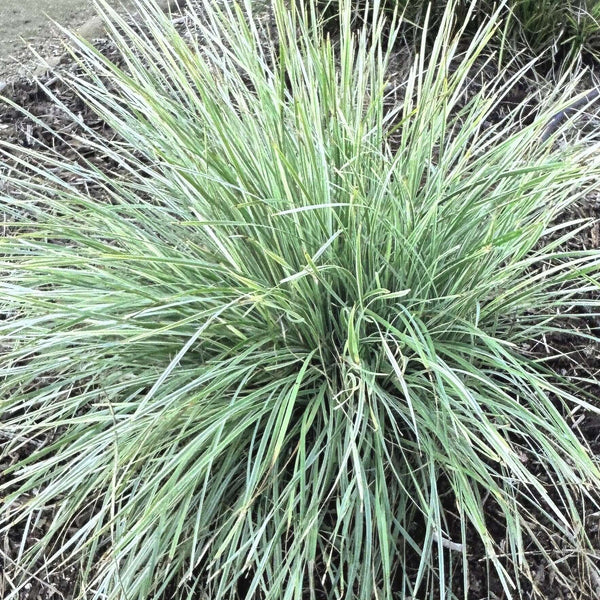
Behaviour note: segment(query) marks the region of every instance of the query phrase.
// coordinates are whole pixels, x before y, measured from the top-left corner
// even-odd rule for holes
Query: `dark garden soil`
[[[109,129],[55,74],[49,73],[41,77],[39,82],[24,79],[13,81],[3,92],[12,102],[26,110],[56,131],[61,131],[62,141],[49,135],[42,125],[25,116],[15,107],[5,104],[0,105],[0,140],[24,147],[42,150],[45,145],[51,145],[64,156],[65,161],[77,161],[83,156],[101,168],[114,171],[117,167],[76,136],[81,133],[81,127],[60,111],[45,89],[56,95],[74,114],[79,115],[86,125],[106,136],[112,135]],[[556,532],[546,526],[544,517],[533,502],[525,519],[532,532],[546,541],[542,549],[529,544],[526,549],[531,570],[528,576],[520,576],[521,590],[515,593],[515,597],[555,600],[600,600],[600,578],[583,567],[580,556],[570,550]],[[547,360],[547,365],[566,379],[574,381],[589,395],[589,401],[600,407],[600,347],[583,341],[567,331],[550,339],[533,340],[527,351]],[[486,562],[482,543],[473,535],[467,535],[468,576],[458,571],[454,575],[457,594],[460,598],[466,580],[469,600],[506,598],[492,566]],[[44,520],[53,518],[50,514],[43,518],[26,534],[23,528],[0,536],[0,599],[9,595],[18,576],[12,558],[17,556],[24,534],[27,544],[33,543],[44,529]],[[74,586],[76,568],[67,567],[57,573],[42,575],[20,592],[19,600],[71,600],[78,591]],[[572,428],[600,461],[600,413],[579,411],[565,415]],[[594,220],[577,236],[578,248],[600,249],[600,193],[590,197],[574,209],[579,215]],[[584,524],[591,542],[588,551],[600,567],[600,507],[594,505],[587,499],[581,498],[579,509],[585,517]],[[504,525],[497,506],[489,498],[486,505],[489,529],[494,533],[500,549],[504,546]],[[39,440],[23,447],[0,462],[0,470],[26,457],[33,448],[31,444],[46,443]],[[574,325],[582,331],[592,331],[599,336],[600,320],[582,314]],[[99,42],[102,50],[113,59],[119,59],[114,49],[108,42]],[[461,534],[457,517],[449,529],[453,539],[460,540]],[[548,474],[531,460],[528,465],[544,481]],[[61,68],[71,72],[78,68],[67,60]],[[448,513],[452,515],[453,499],[448,496]],[[524,95],[522,89],[515,89],[514,98]],[[574,313],[584,313],[583,309],[573,306]],[[0,429],[0,444],[6,441]],[[509,97],[506,108],[511,109]]]

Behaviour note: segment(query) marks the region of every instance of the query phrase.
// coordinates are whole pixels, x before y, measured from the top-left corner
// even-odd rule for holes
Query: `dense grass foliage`
[[[513,50],[525,51],[524,55],[529,59],[540,56],[553,61],[559,58],[568,61],[584,55],[597,61],[600,57],[600,2],[596,0],[506,0],[500,3],[489,0],[459,0],[453,3],[458,23],[462,25],[468,20],[468,27],[472,32],[482,25],[497,11],[500,26],[495,36],[496,45],[509,47]],[[352,4],[355,18],[364,22],[365,11],[376,3],[390,13],[396,11],[405,17],[406,33],[423,27],[428,21],[430,30],[439,24],[448,5],[448,0],[382,0],[378,2],[354,0]],[[319,8],[326,17],[335,19],[340,7],[340,0],[318,0]]]
[[[555,224],[564,210],[598,184],[598,149],[574,143],[561,150],[539,138],[547,121],[567,96],[548,101],[533,124],[522,129],[514,113],[495,123],[492,118],[506,88],[495,82],[466,103],[464,84],[493,32],[493,22],[474,37],[466,53],[457,56],[449,6],[431,52],[417,56],[392,105],[386,98],[386,67],[395,38],[377,10],[368,27],[350,35],[351,11],[342,10],[339,42],[333,43],[304,11],[275,0],[272,20],[253,15],[250,5],[208,3],[194,18],[200,41],[187,44],[154,5],[144,2],[144,29],[134,31],[105,6],[112,36],[124,57],[120,68],[85,43],[75,41],[85,73],[67,81],[113,127],[115,138],[105,139],[71,116],[110,165],[103,171],[82,157],[72,164],[51,152],[2,145],[5,234],[1,239],[0,397],[5,457],[28,443],[32,453],[5,471],[1,528],[27,533],[43,515],[48,527],[38,544],[14,557],[24,569],[19,586],[66,561],[78,564],[81,598],[147,600],[169,590],[169,598],[233,598],[237,594],[274,600],[310,598],[392,599],[393,592],[429,598],[436,586],[449,595],[451,570],[465,560],[467,529],[479,536],[508,593],[525,563],[524,538],[532,505],[537,505],[548,527],[585,561],[586,536],[574,500],[582,493],[595,503],[600,483],[598,467],[574,435],[564,415],[586,403],[582,395],[527,352],[528,343],[569,324],[575,301],[583,312],[597,312],[600,253],[563,251],[578,223]],[[506,521],[506,551],[516,570],[498,558],[499,542],[488,530],[486,507],[493,501]],[[538,480],[535,468],[551,475],[548,484]]]

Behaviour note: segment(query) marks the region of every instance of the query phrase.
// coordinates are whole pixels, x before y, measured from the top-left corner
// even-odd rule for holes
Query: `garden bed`
[[[24,115],[12,106],[0,105],[0,139],[20,147],[43,151],[44,146],[50,144],[69,162],[76,162],[82,157],[101,170],[122,178],[127,175],[114,161],[100,151],[95,143],[86,147],[85,128],[90,128],[100,135],[109,138],[113,135],[112,129],[63,83],[59,74],[49,73],[36,82],[25,80],[15,81],[3,92],[10,100],[33,115],[36,120]],[[535,505],[531,505],[526,520],[534,536],[545,541],[543,547],[526,546],[530,570],[529,577],[523,576],[521,598],[546,598],[550,600],[596,600],[600,592],[600,581],[596,573],[582,569],[581,555],[562,545],[562,537],[555,534]],[[600,398],[600,349],[594,340],[586,343],[566,330],[551,337],[532,339],[523,351],[547,360],[547,364],[567,380],[579,381],[591,402]],[[27,530],[21,526],[9,532],[0,543],[0,596],[5,597],[13,591],[11,583],[19,578],[18,568],[12,561],[24,547],[36,540],[54,516],[48,512]],[[477,535],[466,539],[468,563],[468,600],[505,599],[502,587],[485,558],[485,550]],[[72,586],[77,571],[69,566],[63,570],[39,576],[20,592],[18,598],[24,600],[72,600],[79,591]],[[567,218],[579,217],[590,220],[571,243],[570,250],[600,250],[600,195],[596,190],[572,209]],[[600,417],[597,412],[581,410],[573,414],[564,415],[571,428],[595,457],[600,458]],[[600,561],[600,509],[581,496],[578,508],[593,546],[586,550]],[[503,547],[504,521],[495,502],[489,497],[486,502],[488,525],[499,547]],[[3,459],[2,467],[25,460],[33,448],[50,440],[41,438],[22,445]],[[583,316],[576,322],[579,329],[597,337],[600,332],[599,316]],[[530,456],[523,459],[543,484],[547,476],[544,465],[535,465]],[[523,82],[506,99],[506,112],[513,110],[515,99],[523,96]],[[77,181],[71,169],[63,173],[57,168],[55,175],[76,185],[87,186],[87,181]],[[112,60],[118,61],[118,54],[109,42],[98,42],[100,48]],[[573,122],[574,136],[584,122],[588,128],[597,127],[598,119],[592,115],[588,120]],[[80,126],[63,111],[57,109],[57,98],[80,120]],[[462,572],[455,572],[455,593],[460,593],[464,581]],[[461,537],[458,516],[455,524],[449,523],[448,531],[456,534],[455,541]],[[56,136],[48,134],[46,127],[62,133],[63,145],[58,148]],[[59,68],[74,73],[79,69],[74,63],[67,61]],[[444,501],[450,516],[454,500],[450,492]],[[535,91],[533,79],[525,84],[528,93]],[[392,86],[402,86],[403,81],[390,81]],[[175,14],[175,18],[182,26],[185,19]],[[586,312],[575,304],[573,312]],[[399,53],[397,63],[402,65],[403,57]],[[402,69],[398,69],[397,77],[402,77]],[[560,503],[561,498],[557,496],[552,499]],[[444,482],[440,482],[440,489],[444,490]]]

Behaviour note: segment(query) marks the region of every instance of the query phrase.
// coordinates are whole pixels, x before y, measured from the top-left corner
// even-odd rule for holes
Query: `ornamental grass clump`
[[[73,40],[82,70],[65,81],[110,126],[112,134],[99,134],[71,112],[74,132],[49,131],[46,148],[23,148],[2,142],[4,235],[1,239],[0,395],[4,457],[20,457],[3,472],[1,529],[23,537],[10,599],[32,578],[76,564],[75,596],[88,599],[211,598],[348,598],[449,597],[455,568],[467,567],[467,539],[479,538],[507,593],[519,598],[519,575],[528,571],[524,540],[536,542],[531,513],[585,565],[588,540],[577,507],[580,496],[596,503],[600,472],[567,421],[571,410],[591,409],[582,393],[526,350],[537,339],[568,327],[577,303],[579,319],[598,310],[599,251],[564,250],[586,222],[561,222],[561,213],[595,187],[600,171],[597,150],[580,138],[557,150],[561,128],[543,142],[545,123],[566,104],[566,95],[545,101],[531,125],[521,126],[516,112],[493,121],[511,82],[491,80],[482,91],[465,97],[465,88],[493,32],[494,19],[458,54],[450,5],[431,51],[419,54],[392,93],[386,74],[398,28],[375,9],[367,26],[351,34],[351,10],[344,6],[337,40],[324,35],[313,13],[279,0],[255,15],[251,4],[209,3],[189,15],[195,36],[182,36],[153,3],[144,0],[135,29],[103,4],[101,9],[121,57],[117,65],[82,41]],[[506,531],[502,539],[493,536],[485,513],[493,503]],[[66,144],[79,155],[70,162],[51,149]],[[106,164],[89,159],[90,147]]]
[[[548,66],[548,60],[553,63],[560,59],[567,61],[583,58],[597,60],[600,54],[600,0],[505,0],[500,3],[488,0],[458,0],[452,3],[459,26],[469,21],[468,30],[473,31],[486,22],[500,5],[498,32],[494,40],[497,45],[521,52],[528,58],[542,56],[544,65]],[[397,11],[403,15],[406,25],[404,31],[410,35],[411,30],[420,29],[427,18],[439,25],[447,6],[447,0],[380,0],[379,4],[390,13]],[[338,0],[320,0],[316,3],[325,17],[334,19],[342,3]],[[369,6],[376,3],[363,0],[353,0],[352,5],[355,20],[360,21],[369,12]],[[546,74],[547,69],[540,69]]]

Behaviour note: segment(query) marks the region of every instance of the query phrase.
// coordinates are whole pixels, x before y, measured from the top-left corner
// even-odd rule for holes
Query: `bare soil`
[[[58,25],[77,30],[94,16],[93,0],[0,0],[0,84],[31,74],[39,64],[31,50],[34,50],[45,58],[63,55],[62,37]],[[123,5],[130,9],[133,0],[109,0],[109,4],[117,7]]]

